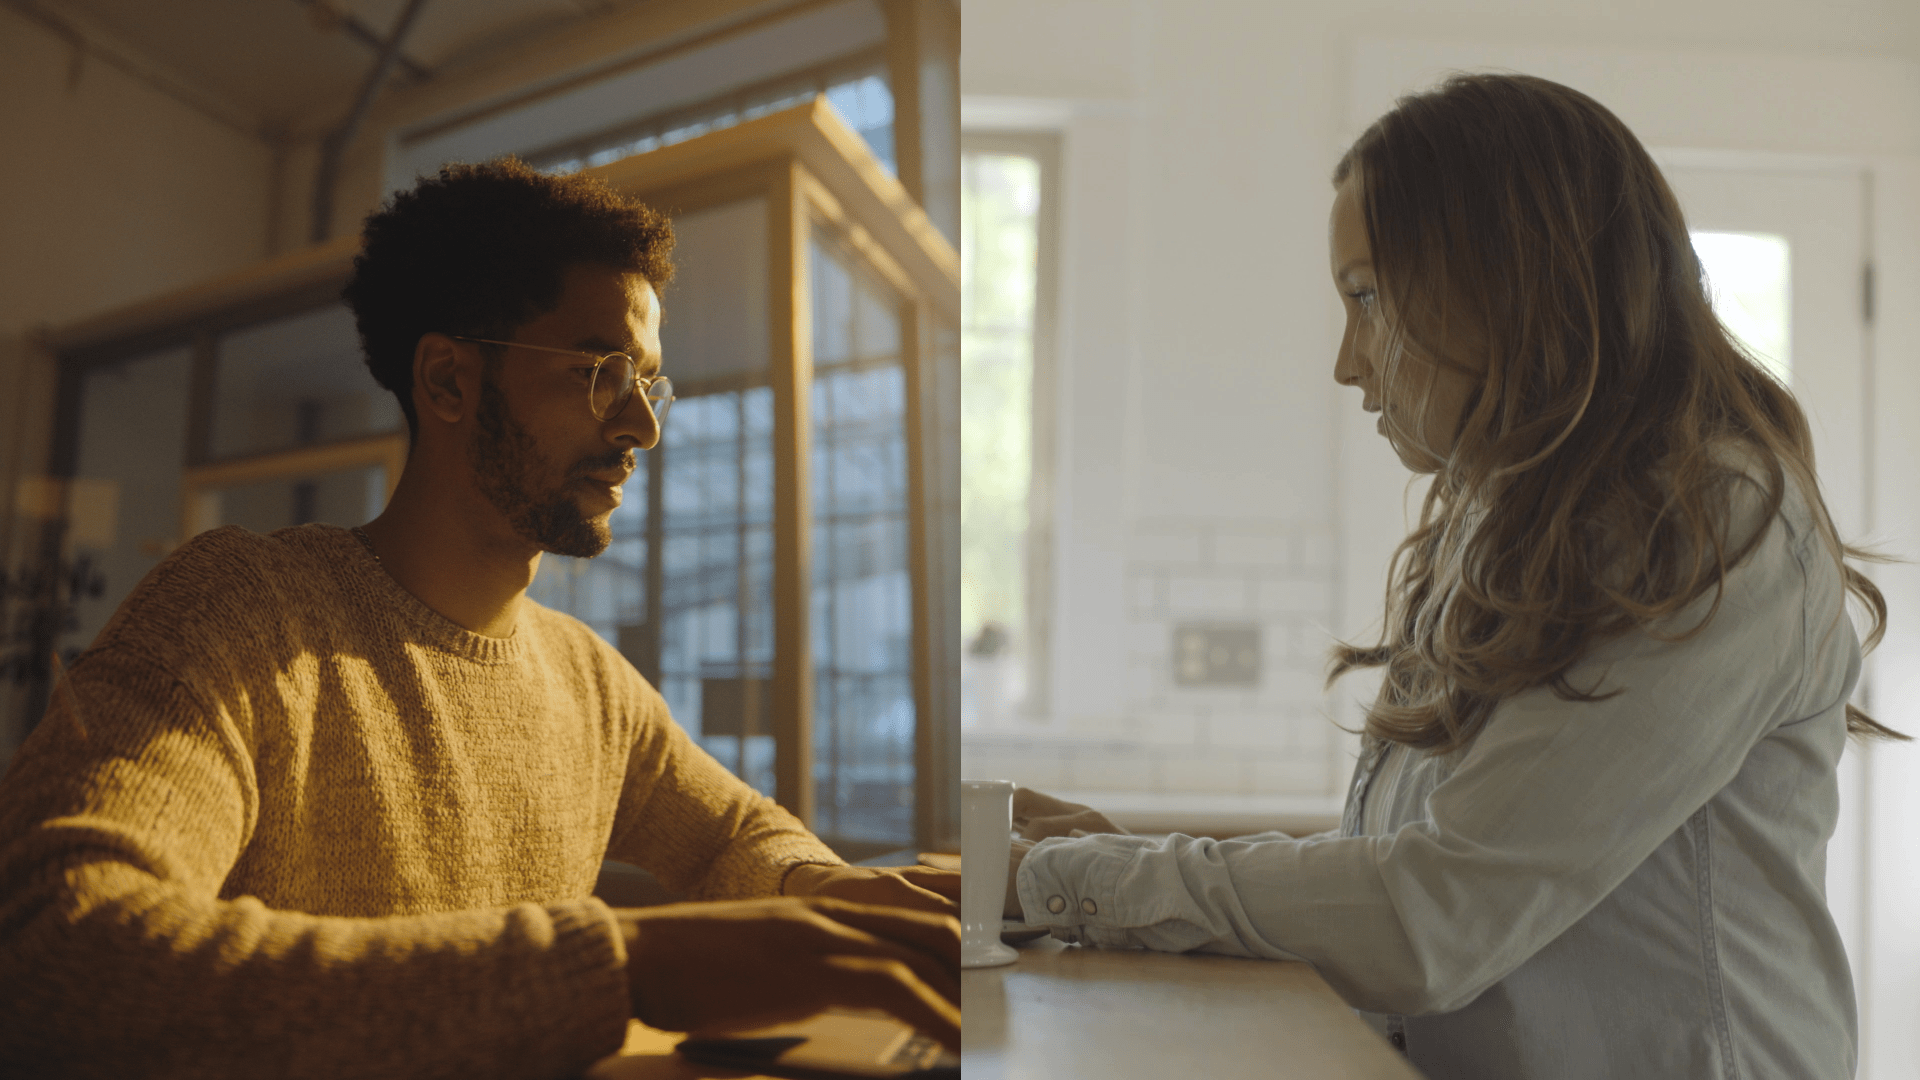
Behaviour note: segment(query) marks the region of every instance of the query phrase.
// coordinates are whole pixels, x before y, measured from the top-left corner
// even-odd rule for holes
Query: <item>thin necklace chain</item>
[[[360,541],[377,563],[382,561],[371,539],[361,527],[353,527],[349,531]]]

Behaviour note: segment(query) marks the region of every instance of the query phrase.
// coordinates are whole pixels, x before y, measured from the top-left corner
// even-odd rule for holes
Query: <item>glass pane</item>
[[[82,391],[77,479],[68,494],[69,534],[77,579],[86,583],[76,600],[75,619],[61,639],[63,650],[85,648],[143,576],[178,544],[181,525],[181,488],[192,364],[191,351],[181,347],[88,373]]]
[[[708,395],[677,403],[663,443],[662,632],[660,643],[660,687],[676,718],[712,753],[763,794],[774,795],[774,746],[770,718],[773,639],[773,543],[772,390],[761,386],[750,390]]]
[[[915,709],[912,680],[912,600],[908,556],[905,374],[899,356],[900,324],[894,300],[817,242],[811,254],[815,369],[812,448],[813,571],[811,613],[815,681],[816,831],[831,837],[907,844],[913,835]]]
[[[697,391],[702,380],[767,371],[770,363],[769,299],[769,226],[765,199],[753,199],[695,213],[681,214],[674,219],[676,276],[663,297],[662,352],[664,369],[681,391]]]
[[[894,101],[886,79],[878,75],[869,75],[831,85],[825,90],[828,102],[847,124],[866,141],[876,157],[890,174],[896,171],[893,138]]]
[[[1789,245],[1785,237],[1766,234],[1696,231],[1690,235],[1710,285],[1714,311],[1733,336],[1782,383],[1791,382],[1791,309]]]
[[[215,458],[246,456],[309,444],[401,430],[404,422],[397,398],[374,382],[364,363],[351,313],[341,304],[242,329],[219,340],[210,454]]]
[[[319,474],[289,476],[200,492],[195,522],[198,531],[231,524],[264,534],[283,528],[316,522],[354,528],[378,516],[386,501],[386,466],[368,465]]]
[[[962,552],[961,625],[968,644],[962,659],[962,729],[1002,727],[1013,719],[1025,695],[1026,551],[1031,475],[1033,339],[1040,172],[1034,157],[969,152],[962,157],[962,267],[961,544]]]
[[[855,74],[838,73],[782,83],[742,97],[731,95],[690,113],[676,112],[671,120],[644,121],[551,153],[542,153],[530,159],[535,166],[551,172],[570,173],[586,167],[596,167],[806,103],[822,93],[845,122],[867,142],[874,155],[890,174],[897,172],[893,135],[894,98],[883,73]]]
[[[643,455],[610,522],[614,541],[594,560],[545,555],[527,595],[545,606],[570,613],[602,635],[662,692],[676,721],[722,762],[764,794],[774,795],[774,753],[767,689],[773,661],[773,540],[772,391],[764,386],[695,396],[677,400],[659,446]],[[650,582],[657,582],[661,598],[656,618]],[[658,500],[649,498],[655,480],[661,485]]]
[[[813,361],[817,368],[868,362],[897,363],[900,352],[900,320],[891,299],[871,284],[855,278],[848,268],[816,244],[810,258],[810,283],[813,305]]]

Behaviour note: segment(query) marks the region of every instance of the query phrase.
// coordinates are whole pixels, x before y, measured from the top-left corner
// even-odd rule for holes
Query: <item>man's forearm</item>
[[[820,862],[795,862],[787,867],[782,877],[780,893],[786,896],[798,896],[811,895],[813,891],[812,885],[820,878],[820,870],[835,865],[845,866],[844,862],[831,864]]]
[[[619,1047],[628,1013],[622,942],[606,908],[596,901],[380,919],[325,918],[270,910],[249,897],[227,902],[188,895],[124,863],[98,862],[38,878],[42,886],[11,895],[0,915],[29,917],[0,919],[0,984],[8,987],[9,1008],[0,1011],[0,1075],[194,1075],[351,1077],[361,1075],[564,1076]]]

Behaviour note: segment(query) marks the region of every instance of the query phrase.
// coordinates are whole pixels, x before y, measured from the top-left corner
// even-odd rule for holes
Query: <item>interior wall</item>
[[[263,141],[226,126],[83,53],[11,8],[0,9],[0,137],[8,148],[9,164],[0,174],[0,249],[7,253],[0,276],[0,332],[15,334],[36,323],[57,323],[143,297],[156,289],[230,270],[262,255],[271,153]]]
[[[34,423],[44,423],[48,404],[40,388],[46,376],[28,356],[24,341],[35,326],[63,323],[248,263],[264,254],[271,151],[263,144],[92,58],[10,8],[0,8],[0,142],[7,146],[10,165],[0,172],[0,351],[0,401],[6,401],[0,471],[10,482],[45,453],[44,441],[27,437]]]
[[[968,736],[964,771],[1099,796],[1104,805],[1202,804],[1224,798],[1281,814],[1334,807],[1345,776],[1344,736],[1328,722],[1320,680],[1337,606],[1336,389],[1330,378],[1333,306],[1324,271],[1326,180],[1340,65],[1328,52],[1337,36],[1324,13],[1302,4],[1176,4],[1059,0],[1034,5],[971,0],[963,6],[962,121],[993,126],[1015,101],[1053,106],[1063,132],[1061,277],[1051,698],[1030,730]],[[1262,676],[1255,689],[1186,688],[1173,680],[1173,633],[1184,624],[1226,622],[1259,628]]]
[[[92,57],[9,7],[0,6],[0,143],[7,147],[8,165],[0,171],[0,500],[0,568],[12,573],[32,526],[38,478],[45,471],[55,383],[51,359],[33,344],[36,327],[62,324],[250,263],[264,255],[272,154],[264,142],[226,126]],[[16,691],[22,641],[12,639],[19,627],[8,613],[0,653],[0,767],[11,753],[18,710],[5,705]]]

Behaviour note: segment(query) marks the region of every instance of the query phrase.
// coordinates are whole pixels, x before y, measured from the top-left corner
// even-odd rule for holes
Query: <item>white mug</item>
[[[962,968],[987,967],[1011,963],[1019,957],[1016,951],[1001,942],[1002,917],[1011,845],[1011,803],[1015,784],[1008,781],[961,780],[962,869]]]

